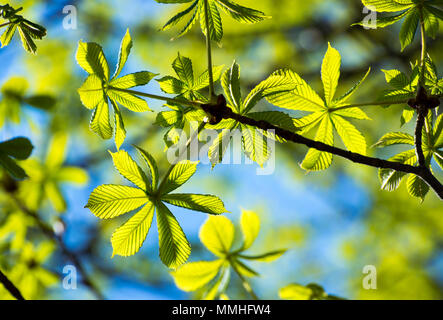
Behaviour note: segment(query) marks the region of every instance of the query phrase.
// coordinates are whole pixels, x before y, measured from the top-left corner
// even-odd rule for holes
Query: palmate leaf
[[[104,139],[110,139],[114,131],[110,120],[109,103],[108,99],[110,100],[114,114],[115,132],[115,142],[118,150],[120,148],[126,136],[123,119],[119,107],[121,105],[134,112],[141,112],[150,111],[146,101],[130,93],[124,91],[125,89],[148,84],[157,74],[146,71],[137,72],[118,78],[122,70],[128,59],[133,43],[128,29],[121,43],[118,62],[112,79],[110,79],[109,68],[106,58],[100,45],[96,43],[79,42],[76,54],[76,59],[78,63],[89,75],[86,80],[78,91],[82,103],[86,108],[94,110],[90,124],[90,129]]]
[[[420,198],[422,202],[423,202],[426,195],[429,191],[430,189],[429,185],[424,182],[421,178],[415,175],[411,174],[408,179],[407,182],[407,189],[410,195]]]
[[[189,161],[178,162],[167,175],[158,189],[158,169],[155,160],[147,151],[135,146],[149,169],[149,174],[145,173],[126,151],[122,150],[111,154],[115,167],[124,178],[134,184],[137,188],[127,186],[109,185],[98,186],[91,194],[86,207],[90,209],[93,214],[102,219],[114,218],[140,208],[131,218],[114,232],[111,241],[113,248],[113,255],[130,256],[138,252],[147,236],[155,211],[157,214],[157,223],[159,235],[159,245],[160,257],[163,263],[170,268],[175,269],[186,261],[190,253],[190,246],[177,220],[163,202],[193,210],[216,215],[227,212],[222,201],[217,197],[210,195],[188,194],[167,194],[186,182],[196,170],[196,164]]]
[[[392,191],[396,190],[399,186],[401,181],[406,174],[407,173],[399,172],[394,170],[388,169],[379,169],[379,178],[381,182],[381,189],[388,191]],[[393,157],[388,160],[398,162],[411,165],[414,165],[416,161],[416,157],[415,150],[410,150],[400,153]]]
[[[197,100],[206,101],[206,98],[201,95],[199,91],[209,86],[209,72],[207,71],[203,72],[199,77],[195,78],[191,60],[188,58],[183,56],[178,53],[178,57],[173,62],[172,66],[178,78],[171,76],[167,76],[157,79],[163,92],[170,94],[174,94],[189,100]],[[212,68],[214,81],[218,81],[221,75],[222,70],[225,66],[217,66]]]
[[[279,250],[258,255],[252,256],[245,255],[242,253],[250,247],[257,237],[260,227],[260,221],[258,215],[254,212],[243,210],[241,218],[241,228],[244,240],[242,246],[238,249],[233,248],[235,234],[235,229],[233,223],[225,217],[221,216],[210,216],[202,226],[199,233],[200,239],[205,247],[219,258],[213,261],[202,261],[189,263],[171,273],[178,287],[185,291],[195,291],[200,289],[202,299],[214,299],[223,295],[227,288],[230,278],[231,270],[234,270],[239,276],[250,277],[255,277],[259,274],[250,267],[244,263],[244,260],[254,261],[270,262],[280,257],[287,250]]]
[[[293,124],[297,129],[299,134],[303,134],[307,133],[318,126],[318,130],[316,136],[316,140],[330,145],[334,145],[334,127],[341,138],[348,150],[366,155],[366,141],[363,135],[357,130],[355,126],[345,119],[345,117],[357,119],[369,120],[370,118],[359,107],[351,107],[347,108],[347,101],[361,85],[369,74],[370,70],[364,75],[362,79],[358,82],[340,98],[334,100],[340,75],[340,70],[341,60],[340,53],[329,44],[322,64],[321,73],[325,96],[324,100],[298,75],[294,72],[290,70],[280,70],[271,75],[274,77],[280,77],[292,81],[295,88],[292,90],[288,90],[269,94],[265,97],[269,102],[279,107],[289,109],[312,112],[311,114],[297,119],[293,119]],[[310,149],[301,165],[306,170],[311,171],[315,171],[327,169],[332,164],[332,154],[325,153],[314,149]]]
[[[439,29],[439,19],[442,19],[443,13],[441,10],[432,5],[439,5],[430,1],[400,0],[362,0],[362,3],[371,10],[379,12],[401,12],[395,15],[381,18],[377,18],[376,25],[377,28],[382,28],[393,24],[405,18],[400,33],[401,50],[403,50],[413,42],[421,16],[422,15],[426,33],[434,39]],[[373,27],[364,21],[357,24],[366,27]]]
[[[9,45],[17,29],[24,49],[29,53],[36,54],[37,47],[34,40],[39,40],[43,39],[46,35],[46,29],[42,26],[25,19],[19,15],[15,14],[8,18],[9,24],[5,31],[2,34],[0,40],[2,44],[2,48]]]
[[[250,159],[254,161],[262,167],[269,158],[271,154],[271,150],[269,148],[265,137],[261,134],[259,130],[254,127],[246,125],[241,124],[240,128],[242,133],[243,148],[245,153]]]
[[[207,23],[209,24],[209,33],[210,39],[219,42],[222,40],[223,34],[223,27],[219,9],[221,9],[236,20],[243,23],[256,23],[270,18],[270,17],[259,11],[239,5],[229,0],[199,0],[179,1],[155,0],[159,3],[173,4],[186,3],[191,3],[191,4],[168,20],[161,30],[168,30],[182,21],[188,16],[190,16],[185,25],[179,33],[178,37],[182,36],[189,31],[199,18],[202,32],[206,35]],[[205,1],[207,1],[208,7],[208,20],[206,21]]]

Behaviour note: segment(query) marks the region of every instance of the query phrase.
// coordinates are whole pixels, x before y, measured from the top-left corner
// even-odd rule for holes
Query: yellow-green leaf
[[[223,216],[209,216],[205,223],[201,227],[199,235],[201,241],[206,247],[210,251],[216,255],[216,256],[223,257],[228,253],[232,246],[234,239],[234,233],[235,231],[233,223],[227,218]]]
[[[335,94],[338,85],[338,81],[340,76],[340,72],[341,58],[340,53],[328,43],[328,49],[325,56],[323,60],[321,72],[326,104],[330,106]]]
[[[151,226],[154,214],[154,206],[152,203],[148,203],[139,211],[125,223],[114,232],[111,239],[113,250],[112,256],[118,255],[126,257],[133,255],[139,251],[148,233]]]
[[[204,286],[214,279],[220,270],[221,265],[222,267],[223,261],[221,260],[217,260],[213,261],[203,261],[187,263],[175,271],[171,272],[171,273],[178,288],[187,292],[196,290]]]
[[[242,210],[241,221],[240,219],[241,228],[243,235],[243,245],[242,249],[245,250],[251,247],[258,235],[260,230],[260,220],[257,214],[252,211]]]
[[[95,74],[99,77],[104,80],[109,80],[109,67],[101,46],[99,44],[90,42],[86,43],[79,40],[76,56],[77,63],[87,72],[90,74]]]

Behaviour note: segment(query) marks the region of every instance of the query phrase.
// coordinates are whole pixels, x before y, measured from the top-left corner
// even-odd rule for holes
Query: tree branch
[[[274,130],[275,134],[288,141],[298,144],[302,144],[310,148],[336,155],[349,160],[353,162],[377,168],[390,169],[402,172],[415,174],[423,179],[435,192],[443,201],[443,186],[432,174],[428,168],[424,167],[418,167],[396,162],[366,156],[356,153],[338,148],[321,142],[309,139],[288,130],[283,129],[265,121],[261,120],[259,121],[233,112],[230,108],[226,106],[226,101],[223,96],[218,96],[223,98],[223,102],[216,105],[208,104],[201,105],[203,110],[214,118],[219,120],[224,119],[233,119],[243,124],[255,127],[262,130]]]
[[[6,276],[0,269],[0,281],[6,289],[12,296],[18,300],[25,300],[20,291]]]
[[[38,226],[47,237],[57,242],[64,256],[74,264],[81,276],[83,284],[87,287],[93,292],[97,299],[101,300],[105,299],[104,295],[101,292],[95,285],[89,277],[83,265],[78,257],[72,252],[67,248],[62,238],[54,232],[52,228],[43,222],[39,217],[37,213],[31,210],[14,194],[11,194],[12,198],[21,211],[34,219]]]

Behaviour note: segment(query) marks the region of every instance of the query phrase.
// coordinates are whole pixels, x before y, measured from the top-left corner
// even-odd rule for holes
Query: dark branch
[[[6,289],[12,296],[18,300],[25,300],[20,291],[6,276],[0,269],[0,281]]]
[[[235,113],[226,105],[226,99],[220,94],[217,105],[207,104],[202,105],[202,109],[211,116],[210,123],[214,124],[219,122],[223,119],[233,119],[243,124],[258,128],[265,131],[270,130],[274,130],[275,134],[288,141],[298,144],[302,144],[310,148],[329,153],[342,157],[356,163],[362,164],[376,168],[389,169],[406,173],[411,173],[421,177],[437,194],[443,201],[443,186],[432,174],[426,167],[418,167],[396,162],[365,156],[360,154],[345,150],[317,141],[309,139],[290,131],[281,128],[262,120],[258,121],[254,119]]]

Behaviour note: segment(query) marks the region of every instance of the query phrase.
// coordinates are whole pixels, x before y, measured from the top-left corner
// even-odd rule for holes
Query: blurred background
[[[75,54],[78,40],[98,42],[102,45],[111,68],[117,61],[120,42],[128,27],[134,40],[134,47],[123,74],[146,70],[164,75],[173,75],[171,65],[178,52],[192,59],[195,72],[199,74],[206,69],[204,38],[198,26],[184,37],[170,41],[177,31],[159,32],[159,28],[182,7],[175,5],[161,5],[152,0],[73,1],[10,1],[11,6],[24,6],[23,15],[48,27],[48,36],[38,43],[38,56],[26,54],[16,36],[9,47],[0,49],[0,87],[12,81],[25,87],[27,95],[51,95],[57,103],[47,111],[24,103],[0,127],[0,141],[19,136],[29,137],[35,147],[32,159],[20,163],[29,170],[30,179],[20,183],[18,193],[62,239],[66,247],[78,257],[105,299],[187,299],[195,297],[179,290],[158,256],[157,228],[152,228],[140,252],[130,258],[112,257],[111,233],[127,218],[101,221],[84,208],[91,191],[100,184],[125,184],[114,168],[108,150],[115,150],[114,141],[104,141],[88,129],[90,111],[82,106],[77,91],[87,74],[75,63]],[[332,167],[325,172],[306,174],[299,165],[307,150],[303,145],[277,145],[275,174],[266,176],[256,176],[256,165],[220,165],[211,170],[211,165],[200,165],[196,175],[180,191],[215,194],[220,197],[229,211],[228,217],[238,225],[241,209],[254,210],[260,215],[263,229],[251,253],[285,248],[289,251],[274,263],[252,265],[262,276],[250,281],[260,298],[277,299],[279,288],[294,282],[305,285],[312,282],[322,285],[328,293],[351,299],[443,299],[443,205],[431,191],[423,203],[407,194],[405,183],[393,193],[380,190],[377,170],[354,164],[335,157]],[[274,18],[254,25],[242,25],[223,14],[225,35],[220,47],[214,47],[214,64],[229,66],[235,58],[242,68],[243,95],[276,69],[286,67],[293,69],[321,93],[320,66],[329,41],[342,54],[342,74],[338,95],[344,93],[371,67],[372,71],[367,81],[353,98],[353,102],[371,101],[387,87],[381,69],[398,69],[406,73],[410,71],[409,62],[419,58],[419,42],[414,43],[401,54],[398,36],[400,24],[386,29],[368,31],[350,24],[363,20],[362,3],[356,0],[238,0],[240,4],[261,10]],[[63,268],[73,263],[63,255],[56,242],[49,241],[3,191],[0,195],[0,266],[29,299],[91,299],[99,297],[80,281],[77,290],[64,290],[62,284]],[[155,113],[136,114],[123,111],[128,135],[122,148],[134,155],[131,144],[140,145],[155,156],[163,173],[168,165],[164,152],[164,128],[154,125]],[[389,108],[369,107],[365,110],[373,121],[354,121],[366,137],[368,145],[373,145],[387,131],[413,132],[413,123],[400,128],[400,118],[404,105]],[[207,260],[212,257],[199,241],[198,231],[207,216],[175,208],[175,214],[192,245],[191,261]],[[63,166],[77,167],[83,174],[53,182],[54,168],[45,168],[47,155],[62,158]],[[78,25],[76,30],[63,30],[63,7],[72,4],[77,8]],[[378,290],[365,290],[362,286],[365,265],[377,266]],[[442,66],[443,41],[429,41],[429,51],[440,70]],[[227,293],[234,299],[249,298],[235,276]],[[385,149],[370,148],[369,154],[387,158],[405,149],[393,147]],[[158,84],[153,81],[140,91],[161,94]],[[162,103],[150,100],[149,105],[155,111],[163,111]],[[61,194],[44,185],[48,183],[59,185]],[[272,106],[262,101],[260,109],[271,110]],[[0,298],[11,298],[0,286]],[[435,168],[435,174],[442,180],[442,172]],[[1,113],[6,116],[7,107],[3,103]]]

